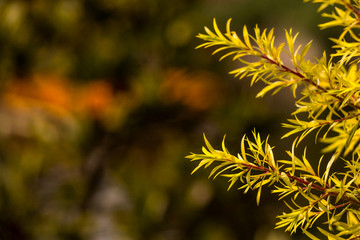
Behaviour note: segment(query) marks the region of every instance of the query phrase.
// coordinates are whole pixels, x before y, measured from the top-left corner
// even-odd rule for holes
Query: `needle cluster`
[[[289,88],[293,93],[296,109],[283,127],[288,130],[283,139],[296,134],[291,150],[287,150],[288,160],[278,160],[274,157],[273,148],[268,142],[268,138],[262,140],[259,134],[254,131],[252,138],[244,136],[241,142],[241,152],[235,156],[226,149],[224,141],[221,150],[215,150],[205,137],[205,146],[200,154],[193,153],[186,157],[199,163],[193,172],[203,167],[214,166],[209,175],[214,178],[220,175],[229,178],[229,188],[235,185],[240,185],[239,189],[257,191],[257,204],[259,204],[263,186],[270,187],[286,204],[290,211],[279,216],[276,228],[283,228],[291,233],[299,229],[311,239],[319,239],[307,230],[320,220],[327,225],[327,231],[322,228],[317,229],[329,239],[360,239],[360,120],[360,74],[358,67],[360,60],[360,0],[305,0],[305,2],[320,3],[319,10],[328,21],[320,25],[321,29],[340,25],[344,31],[335,38],[331,38],[334,44],[335,53],[329,55],[324,51],[321,58],[310,61],[306,55],[311,46],[311,42],[303,46],[295,42],[299,36],[290,29],[285,31],[286,42],[275,46],[274,30],[260,29],[257,25],[251,34],[245,25],[240,35],[230,29],[231,18],[227,23],[224,33],[219,29],[215,20],[213,22],[213,31],[205,26],[205,33],[197,36],[205,42],[198,47],[215,48],[212,54],[221,53],[220,60],[229,57],[241,63],[241,67],[229,72],[239,79],[249,78],[252,84],[261,81],[266,85],[256,96],[261,98],[266,94],[275,94],[285,88]],[[310,164],[305,151],[300,158],[295,155],[295,148],[312,131],[316,131],[315,139],[327,144],[323,151],[331,154],[330,159],[319,158],[315,169]],[[331,167],[335,161],[343,161],[345,166],[342,172],[334,172]],[[321,164],[326,164],[326,169],[321,172]],[[285,202],[290,197],[290,203]]]

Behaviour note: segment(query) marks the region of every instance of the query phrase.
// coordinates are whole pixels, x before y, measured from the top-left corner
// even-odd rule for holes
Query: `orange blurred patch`
[[[72,83],[67,79],[52,75],[36,75],[25,80],[15,80],[4,90],[3,99],[6,104],[18,108],[42,108],[54,114],[66,115],[69,114],[86,114],[95,117],[100,117],[113,101],[114,97],[111,85],[104,80],[98,80],[82,85],[76,85]]]
[[[111,85],[107,82],[103,80],[98,80],[89,83],[85,85],[78,89],[77,94],[79,100],[78,103],[78,109],[82,112],[87,112],[93,116],[98,117],[104,114],[107,108],[109,108],[112,103],[114,99],[114,94]]]
[[[0,127],[0,134],[16,135],[25,137],[34,136],[49,140],[59,139],[59,136],[68,133],[72,136],[76,129],[80,129],[83,121],[97,119],[107,130],[114,130],[123,124],[127,116],[139,103],[138,98],[132,91],[124,92],[115,94],[111,84],[105,80],[93,80],[88,83],[82,84],[76,84],[65,78],[51,75],[38,75],[25,79],[12,80],[5,88],[0,97],[0,120],[2,124]]]
[[[221,96],[222,92],[220,87],[215,78],[215,77],[205,72],[197,73],[189,73],[182,69],[170,69],[165,76],[163,83],[161,87],[161,96],[162,100],[166,103],[179,103],[193,110],[198,111],[206,110],[217,104],[221,101]]]
[[[5,103],[14,107],[29,108],[45,108],[50,111],[54,113],[60,114],[64,114],[70,110],[72,103],[71,91],[71,87],[67,81],[57,76],[48,76],[37,75],[25,80],[16,80],[12,81],[10,85],[8,85],[4,92],[3,97]]]

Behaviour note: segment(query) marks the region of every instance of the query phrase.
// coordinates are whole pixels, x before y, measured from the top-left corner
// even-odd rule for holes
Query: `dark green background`
[[[72,84],[88,84],[97,79],[102,79],[109,83],[115,95],[126,96],[127,100],[119,100],[122,117],[105,119],[112,127],[93,117],[66,116],[65,120],[72,124],[63,126],[64,117],[53,119],[38,113],[37,107],[15,116],[6,106],[5,99],[1,104],[0,119],[2,127],[0,133],[0,239],[9,240],[45,239],[158,240],[196,239],[200,240],[249,239],[261,240],[290,239],[282,230],[273,231],[275,216],[288,209],[268,190],[264,190],[260,206],[256,206],[254,191],[246,195],[234,189],[227,191],[227,181],[221,178],[213,181],[207,179],[208,171],[200,171],[193,175],[189,175],[196,165],[183,158],[190,152],[201,152],[203,132],[215,146],[219,148],[223,135],[227,133],[227,146],[234,155],[239,151],[239,143],[243,134],[249,134],[255,127],[264,137],[271,133],[270,143],[276,145],[275,156],[284,157],[284,149],[291,144],[290,140],[278,140],[285,132],[280,123],[285,122],[293,108],[293,100],[286,90],[274,97],[267,96],[263,99],[254,99],[262,84],[250,89],[248,80],[238,81],[226,73],[238,66],[229,59],[218,62],[220,55],[212,56],[209,49],[194,50],[202,42],[195,37],[206,26],[211,27],[214,17],[222,30],[228,18],[232,18],[233,29],[240,31],[245,23],[249,29],[258,24],[260,28],[275,28],[279,42],[284,41],[284,28],[302,32],[298,39],[303,43],[314,39],[313,55],[319,57],[322,51],[329,48],[332,30],[320,31],[316,25],[324,21],[316,11],[316,6],[299,0],[179,0],[64,0],[52,1],[42,0],[20,1],[0,1],[0,91],[4,96],[14,80],[26,82],[35,74],[53,74],[67,79]],[[13,122],[20,119],[26,123],[32,121],[43,127],[24,130]],[[295,234],[292,239],[304,239],[301,234]]]

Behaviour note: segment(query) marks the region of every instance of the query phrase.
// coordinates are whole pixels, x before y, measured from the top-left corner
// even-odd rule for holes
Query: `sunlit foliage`
[[[301,36],[290,29],[285,31],[286,43],[275,45],[274,30],[261,29],[257,25],[252,34],[245,25],[240,36],[230,29],[230,19],[227,23],[225,33],[221,32],[214,19],[213,30],[205,27],[205,33],[197,36],[205,42],[198,47],[217,47],[213,54],[222,53],[220,60],[230,57],[242,66],[230,72],[240,79],[249,77],[252,84],[261,81],[266,85],[256,96],[261,97],[268,93],[275,94],[285,88],[290,88],[293,94],[296,108],[288,122],[282,125],[288,130],[283,139],[296,134],[291,149],[287,151],[288,160],[279,160],[274,156],[273,147],[268,142],[268,138],[262,140],[259,134],[254,131],[252,139],[244,136],[241,142],[241,152],[236,156],[229,153],[223,140],[222,150],[215,150],[206,138],[202,154],[192,154],[187,157],[194,161],[200,161],[193,172],[201,168],[216,164],[210,174],[214,178],[220,175],[229,178],[229,188],[240,184],[239,189],[258,191],[256,200],[259,205],[263,187],[272,187],[272,191],[285,201],[290,210],[278,216],[277,228],[283,228],[291,233],[300,230],[313,240],[319,238],[308,231],[316,222],[324,223],[327,227],[317,227],[319,231],[329,239],[360,239],[360,199],[359,195],[360,173],[360,126],[359,122],[360,112],[360,76],[358,67],[360,52],[359,23],[360,19],[360,0],[313,0],[312,3],[320,3],[319,10],[328,21],[319,25],[321,29],[338,26],[344,30],[336,38],[332,38],[336,52],[329,55],[324,51],[321,58],[310,61],[306,55],[311,45],[311,41],[303,47],[295,42]],[[326,143],[323,153],[330,153],[330,157],[324,156],[317,161],[318,166],[312,166],[306,154],[306,149],[301,157],[298,157],[295,150],[306,136],[313,131],[317,132],[314,139]],[[336,172],[331,169],[335,161],[342,161],[344,165],[343,171]],[[326,166],[325,170],[321,170],[322,166]]]

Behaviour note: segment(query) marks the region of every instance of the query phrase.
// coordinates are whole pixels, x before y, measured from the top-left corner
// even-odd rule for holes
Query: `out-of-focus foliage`
[[[271,104],[288,106],[285,101],[262,103],[248,100],[251,93],[238,82],[225,80],[228,67],[193,49],[200,42],[194,37],[215,15],[220,19],[233,15],[233,21],[254,25],[280,24],[283,28],[301,16],[308,16],[301,24],[311,31],[317,31],[312,22],[316,17],[314,7],[300,8],[301,1],[280,0],[275,4],[266,0],[219,1],[215,0],[176,1],[160,0],[59,0],[55,1],[39,0],[0,0],[0,230],[0,239],[12,240],[35,239],[210,239],[279,239],[284,237],[282,233],[271,230],[273,213],[282,210],[272,208],[275,203],[270,201],[266,212],[258,212],[252,202],[235,192],[223,194],[223,181],[214,186],[200,177],[194,179],[188,174],[191,166],[184,158],[188,150],[196,146],[203,131],[213,138],[220,138],[223,132],[231,132],[227,138],[234,141],[233,148],[237,148],[236,141],[239,134],[256,126],[260,130],[264,125],[276,129],[276,111],[268,109]],[[283,8],[289,9],[279,16]],[[271,5],[273,12],[267,12]]]

